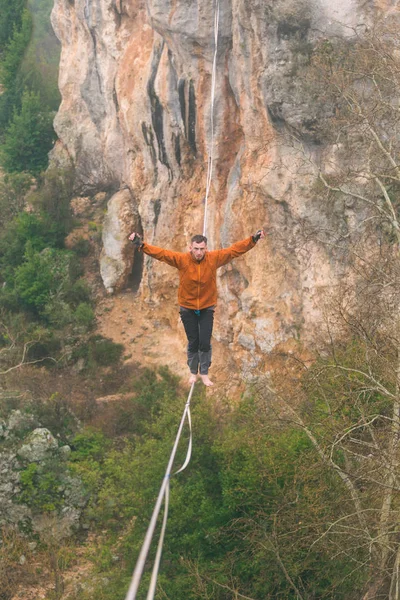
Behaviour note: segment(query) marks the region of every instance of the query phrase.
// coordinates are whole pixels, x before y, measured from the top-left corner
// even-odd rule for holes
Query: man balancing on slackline
[[[192,237],[188,252],[175,252],[151,245],[143,242],[139,233],[133,233],[128,237],[138,248],[151,257],[178,269],[180,277],[178,295],[181,319],[183,323],[188,341],[187,355],[188,359],[188,364],[191,374],[189,381],[190,385],[195,382],[199,371],[202,382],[207,386],[214,385],[207,375],[211,362],[211,339],[215,306],[217,302],[217,295],[216,272],[218,268],[228,263],[233,259],[245,253],[254,247],[259,239],[265,237],[264,229],[260,229],[252,236],[225,249],[211,251],[207,251],[207,238],[202,235],[196,235]]]

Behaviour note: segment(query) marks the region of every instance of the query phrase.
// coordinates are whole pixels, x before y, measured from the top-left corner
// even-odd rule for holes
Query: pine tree
[[[25,91],[22,97],[22,103],[20,112],[15,111],[13,118],[5,133],[3,143],[0,147],[0,161],[3,168],[8,172],[20,172],[25,171],[36,174],[47,167],[48,159],[48,153],[52,146],[55,136],[52,124],[52,117],[47,108],[42,106],[40,95],[33,92]]]
[[[32,16],[26,8],[22,13],[20,25],[16,20],[12,34],[4,50],[1,54],[0,67],[0,82],[3,88],[3,92],[0,96],[0,129],[4,129],[12,118],[14,109],[19,110],[21,105],[21,99],[24,87],[24,78],[20,72],[20,67],[32,34]],[[0,11],[1,17],[1,23],[3,23],[3,15]],[[2,1],[4,0],[0,0],[0,9]],[[1,28],[0,30],[0,41],[1,39]]]
[[[13,0],[11,3],[10,0],[0,0],[0,13],[1,17],[0,22],[0,53],[3,52],[15,28],[19,31],[22,21],[22,14],[26,4],[26,0]]]

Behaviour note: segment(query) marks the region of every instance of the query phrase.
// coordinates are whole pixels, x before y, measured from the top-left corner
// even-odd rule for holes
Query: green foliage
[[[283,555],[286,572],[305,597],[347,599],[360,583],[350,566],[340,558],[332,562],[323,544],[311,546],[324,530],[322,524],[331,519],[343,501],[343,489],[325,475],[315,451],[304,433],[289,426],[270,431],[264,408],[252,400],[245,402],[222,423],[211,403],[204,398],[193,398],[192,413],[195,426],[195,450],[189,468],[178,477],[171,479],[170,511],[159,584],[165,595],[172,598],[212,598],[228,600],[237,593],[256,598],[296,598],[296,594],[280,562]],[[134,384],[136,394],[130,402],[131,412],[125,423],[124,442],[117,440],[104,451],[103,441],[93,433],[77,439],[75,464],[93,492],[88,515],[96,528],[108,531],[107,538],[100,542],[93,557],[98,570],[106,575],[109,583],[99,597],[107,599],[123,596],[146,530],[171,449],[184,403],[175,381],[167,371],[157,375],[149,371]],[[184,461],[188,437],[184,431],[176,460],[176,468]]]
[[[84,329],[89,329],[94,323],[95,318],[91,303],[91,294],[87,284],[78,278],[82,275],[82,268],[75,253],[63,249],[64,239],[73,224],[70,203],[73,185],[73,172],[69,170],[57,171],[53,170],[48,172],[40,182],[36,191],[30,191],[28,200],[35,210],[31,212],[23,211],[5,223],[0,235],[0,266],[1,276],[6,285],[0,288],[0,305],[10,311],[17,312],[22,309],[27,310],[47,324],[59,329],[71,324],[75,324]],[[32,183],[29,176],[14,174],[7,177],[6,181],[9,185],[6,192],[11,193],[11,184],[16,188],[22,190]]]
[[[62,245],[64,239],[71,230],[73,225],[73,219],[70,202],[73,195],[74,173],[74,169],[53,169],[47,170],[42,180],[40,180],[38,190],[29,195],[29,200],[35,208],[47,221],[47,227],[51,224],[51,228],[57,236],[58,244]]]
[[[34,462],[29,464],[25,469],[20,472],[21,493],[18,496],[18,501],[27,505],[32,508],[35,512],[48,513],[58,510],[63,506],[62,488],[62,477],[65,471],[61,466],[59,461],[52,460],[39,464]]]
[[[71,284],[66,291],[66,298],[67,302],[71,304],[75,309],[81,304],[88,304],[90,300],[90,290],[86,282],[82,279],[78,279]]]
[[[6,90],[12,88],[14,82],[18,72],[20,64],[25,53],[27,45],[31,37],[32,27],[32,18],[30,12],[26,9],[22,12],[21,24],[20,28],[14,27],[13,34],[1,59],[0,68],[0,77],[1,83],[5,86]]]
[[[19,30],[21,26],[23,12],[26,5],[26,0],[13,0],[11,3],[10,0],[0,0],[0,13],[1,17],[0,22],[0,55],[2,54],[9,40],[15,29]]]
[[[22,356],[27,361],[41,360],[51,356],[56,356],[60,348],[59,340],[55,339],[53,332],[28,318],[26,314],[22,312],[13,312],[0,307],[0,370],[5,371],[10,368],[20,364]],[[5,399],[1,401],[5,404]]]
[[[15,269],[23,263],[29,244],[30,252],[39,252],[48,247],[59,247],[62,243],[57,230],[52,224],[51,220],[45,215],[39,215],[34,213],[22,212],[12,221],[7,226],[0,237],[0,257],[1,275],[3,280],[11,282]]]
[[[132,397],[122,401],[115,407],[115,433],[118,435],[124,435],[128,433],[139,435],[145,434],[150,426],[153,420],[159,413],[163,401],[169,403],[179,394],[179,383],[177,378],[166,368],[161,367],[157,372],[146,368],[143,374],[129,385],[129,389],[132,393]]]
[[[83,484],[87,492],[92,498],[88,508],[87,514],[88,518],[91,518],[92,507],[95,501],[97,493],[102,481],[102,467],[104,459],[110,444],[102,432],[88,426],[75,435],[70,444],[72,450],[69,465],[69,469],[72,474],[79,477]]]
[[[15,290],[21,302],[29,308],[34,308],[38,313],[43,312],[45,305],[55,296],[62,297],[71,279],[71,270],[73,258],[73,254],[69,251],[48,248],[40,252],[34,251],[30,243],[28,243],[25,260],[15,271],[14,282]]]
[[[32,183],[32,177],[26,173],[15,173],[13,174],[4,175],[0,180],[0,228],[3,228],[24,209],[25,203],[25,197]]]
[[[124,348],[122,344],[115,343],[110,339],[100,335],[90,336],[87,342],[83,343],[80,347],[75,350],[73,357],[75,359],[84,358],[87,368],[94,369],[99,366],[104,367],[114,365],[118,363],[122,355]]]
[[[19,72],[20,66],[24,56],[31,36],[32,26],[32,21],[31,16],[28,10],[23,10],[21,17],[21,25],[14,27],[12,36],[5,50],[2,54],[0,62],[0,82],[5,88],[3,92],[0,96],[0,127],[3,131],[12,117],[14,111],[19,111],[21,106],[21,97],[25,86],[23,78]]]
[[[122,344],[118,344],[107,338],[98,335],[91,338],[89,344],[88,358],[89,362],[93,361],[96,365],[103,366],[108,366],[116,364],[121,358],[124,348]]]
[[[88,329],[94,325],[95,321],[95,316],[94,312],[92,308],[89,304],[85,303],[80,303],[76,309],[74,315],[74,319],[78,325],[80,325]]]
[[[350,506],[345,488],[329,473],[306,433],[289,422],[272,423],[270,413],[262,400],[244,399],[237,408],[218,412],[213,402],[195,394],[192,403],[195,447],[191,462],[185,472],[171,479],[170,512],[159,581],[160,590],[169,598],[210,598],[229,600],[234,597],[297,599],[299,589],[303,598],[346,600],[360,598],[366,575],[364,568],[354,570],[352,563],[339,554],[332,561],[328,540],[329,525],[349,513]],[[68,461],[68,473],[84,482],[85,491],[90,497],[85,517],[97,533],[91,557],[97,570],[109,583],[82,595],[86,600],[123,598],[126,591],[164,473],[186,397],[180,390],[178,380],[163,368],[159,372],[148,371],[124,384],[123,392],[132,398],[108,405],[107,418],[120,423],[117,438],[110,438],[97,428],[89,427],[79,430],[73,421],[63,433],[61,425],[69,419],[61,398],[56,395],[40,419],[59,426],[58,434],[63,439],[68,429],[71,452]],[[35,512],[62,510],[65,492],[65,465],[56,467],[49,461],[43,465],[29,464],[21,473],[22,493],[17,501],[26,500]],[[183,463],[187,446],[187,430],[185,426],[174,469]],[[314,409],[316,420],[320,419],[319,406],[304,405],[309,422]],[[353,551],[353,558],[363,564],[361,548]],[[144,599],[148,576],[146,572],[139,597]],[[156,552],[152,547],[149,558],[150,565]]]
[[[344,343],[335,345],[334,355],[322,357],[311,367],[302,383],[307,394],[308,400],[304,407],[303,413],[305,418],[320,421],[325,432],[329,426],[330,433],[334,435],[349,427],[363,417],[378,415],[389,416],[392,405],[390,393],[395,394],[396,384],[395,372],[388,369],[388,360],[396,361],[395,354],[388,347],[388,340],[378,339],[373,341],[372,337],[368,340],[355,338]],[[371,371],[379,381],[384,382],[381,393],[377,387],[370,386],[370,377]],[[371,352],[369,345],[375,343],[381,352]],[[385,389],[389,390],[389,394],[382,394]]]
[[[5,89],[0,96],[0,130],[4,131],[15,113],[19,113],[21,109],[22,93],[26,90],[40,94],[43,104],[42,111],[47,114],[57,110],[60,100],[60,96],[57,85],[60,46],[50,24],[50,14],[53,4],[52,0],[39,0],[35,1],[17,0],[10,2],[6,0],[0,0],[0,82]]]
[[[58,88],[58,71],[60,52],[60,44],[54,33],[50,20],[50,14],[54,4],[53,0],[28,0],[28,6],[32,17],[33,25],[33,29],[31,39],[21,65],[21,74],[23,78],[25,86],[32,91],[39,92],[45,105],[49,111],[53,111],[57,110],[60,102],[60,94]]]
[[[82,430],[74,436],[71,442],[71,447],[72,451],[70,460],[73,462],[81,462],[87,460],[91,460],[100,461],[104,456],[106,450],[109,444],[101,431],[89,427]]]
[[[87,256],[90,252],[91,245],[89,240],[85,238],[81,237],[75,242],[73,246],[73,250],[78,256],[83,257]]]
[[[1,164],[7,172],[17,172],[26,171],[36,175],[48,165],[48,154],[55,139],[55,134],[52,123],[52,115],[44,108],[39,94],[33,92],[25,91],[22,96],[21,109],[14,112],[13,118],[4,135],[3,143],[0,148],[0,156]]]
[[[61,329],[73,322],[73,311],[70,305],[64,300],[62,290],[60,294],[51,295],[48,297],[40,315],[50,326],[56,329]]]

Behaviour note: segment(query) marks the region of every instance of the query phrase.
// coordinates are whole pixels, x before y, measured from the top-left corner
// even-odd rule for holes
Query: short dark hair
[[[199,243],[197,244],[204,242],[207,246],[207,237],[203,235],[199,234],[195,235],[191,238],[191,243]]]

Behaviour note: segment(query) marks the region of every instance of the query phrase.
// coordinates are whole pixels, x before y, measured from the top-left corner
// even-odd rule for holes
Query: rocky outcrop
[[[32,517],[29,507],[25,505],[16,503],[13,501],[20,488],[19,485],[19,474],[18,469],[20,465],[14,452],[6,449],[0,451],[0,527],[6,524],[14,524],[23,523]]]
[[[128,239],[129,234],[134,230],[140,229],[134,203],[129,190],[123,190],[113,195],[109,201],[107,207],[107,213],[104,221],[103,232],[103,247],[100,259],[100,272],[106,290],[111,293],[119,290],[124,287],[132,270],[133,262],[133,256],[132,245]]]
[[[56,440],[49,430],[45,428],[36,428],[26,439],[24,444],[18,449],[18,456],[29,463],[32,462],[38,462],[45,459],[51,453],[58,448],[58,444]]]
[[[269,353],[278,348],[290,348],[294,339],[310,340],[320,317],[320,291],[333,284],[342,271],[338,260],[323,247],[313,243],[304,248],[300,227],[305,218],[317,229],[326,229],[335,215],[327,213],[314,196],[312,174],[303,172],[292,148],[279,140],[279,131],[295,132],[311,150],[319,143],[314,126],[325,106],[318,105],[301,83],[312,45],[321,37],[346,36],[355,28],[364,27],[376,10],[391,10],[384,2],[364,4],[356,0],[220,0],[220,26],[216,84],[214,165],[207,234],[212,248],[226,246],[266,224],[272,233],[250,253],[219,272],[220,307],[216,315],[216,359],[243,373],[253,372]],[[113,292],[125,287],[132,264],[132,249],[125,237],[130,228],[139,228],[149,242],[184,251],[192,234],[202,230],[207,159],[210,141],[210,92],[213,51],[213,2],[194,0],[56,0],[51,20],[62,45],[60,72],[61,105],[54,124],[59,138],[53,157],[68,155],[75,166],[81,191],[115,190],[104,223],[101,272],[106,289]],[[176,301],[176,272],[145,257],[141,277],[139,312],[150,305],[157,318],[168,318],[172,332],[176,332],[176,318],[170,308]]]
[[[36,530],[43,518],[44,513],[52,512],[55,519],[61,519],[65,532],[78,529],[81,515],[87,501],[81,480],[69,473],[66,465],[71,449],[66,445],[61,445],[47,428],[37,426],[35,418],[30,414],[17,410],[13,410],[7,420],[0,423],[0,529],[2,525],[25,526],[29,523]],[[45,507],[41,511],[40,502],[40,481],[42,476],[45,480],[48,473],[54,473],[54,464],[57,465],[58,488],[51,491],[57,502],[57,510],[44,502]],[[22,493],[24,488],[21,475],[30,471],[31,498]],[[46,488],[47,496],[50,491]]]

